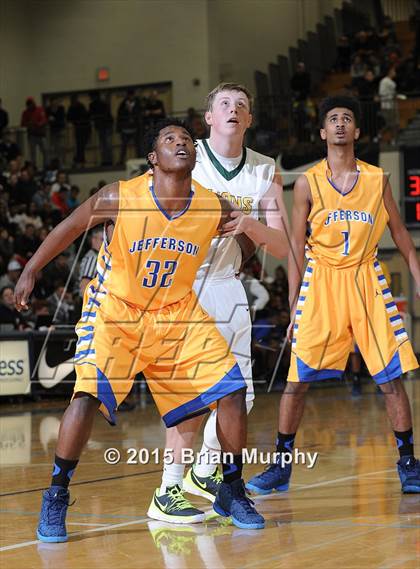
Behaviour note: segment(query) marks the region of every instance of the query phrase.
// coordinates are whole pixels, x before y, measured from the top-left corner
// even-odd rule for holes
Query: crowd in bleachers
[[[413,51],[409,57],[403,57],[401,47],[398,42],[394,24],[390,18],[386,17],[381,28],[377,30],[371,26],[366,26],[353,34],[339,36],[337,44],[337,59],[332,71],[349,73],[345,88],[360,99],[363,119],[362,127],[362,136],[367,136],[370,140],[378,141],[384,131],[389,131],[391,141],[395,142],[398,128],[397,96],[420,95],[420,41],[418,37]],[[314,138],[317,127],[317,109],[313,99],[317,97],[317,88],[313,86],[310,73],[305,69],[305,62],[297,62],[295,73],[291,77],[290,86],[293,99],[293,114],[296,136],[299,142],[306,142]],[[418,29],[420,23],[416,23]]]
[[[115,128],[120,137],[119,156],[116,164],[125,164],[128,143],[134,145],[136,156],[144,156],[143,140],[145,132],[152,126],[155,121],[165,117],[165,108],[156,91],[152,91],[148,97],[139,96],[134,89],[128,89],[126,95],[119,105],[116,116],[112,115],[110,104],[105,94],[93,90],[89,95],[89,104],[85,105],[77,94],[72,94],[67,110],[57,97],[51,97],[44,106],[36,102],[33,97],[27,97],[19,126],[26,128],[30,158],[33,164],[45,168],[53,160],[58,160],[62,168],[66,160],[66,139],[65,134],[68,124],[73,128],[74,154],[71,165],[75,168],[84,168],[86,164],[86,148],[95,130],[100,160],[98,166],[111,166],[114,162],[112,142],[112,135]],[[2,107],[0,98],[0,147],[10,145],[11,141],[10,134],[7,130],[9,119],[7,111]],[[36,163],[40,155],[43,163]]]
[[[81,238],[38,273],[29,311],[19,314],[13,309],[12,296],[14,287],[25,265],[51,230],[79,205],[79,188],[71,183],[66,173],[58,169],[48,169],[40,173],[31,162],[24,162],[20,155],[14,156],[0,172],[0,325],[8,324],[18,329],[38,326],[42,323],[47,324],[51,322],[51,318],[55,313],[55,322],[61,324],[74,324],[80,313],[81,299],[80,282],[81,276],[75,259],[81,245],[80,259],[89,245],[89,239],[83,243]],[[95,192],[107,182],[101,180],[89,193]],[[63,296],[60,307],[58,301]],[[63,295],[65,284],[67,288]]]

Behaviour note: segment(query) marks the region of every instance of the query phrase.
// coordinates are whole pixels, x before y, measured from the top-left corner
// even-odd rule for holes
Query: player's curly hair
[[[319,124],[320,128],[324,128],[324,125],[327,114],[334,108],[345,108],[349,110],[353,113],[357,127],[361,126],[360,125],[361,117],[361,109],[359,101],[354,97],[346,95],[337,95],[328,97],[322,100],[319,106]]]
[[[156,148],[156,143],[160,133],[163,129],[169,126],[173,126],[180,127],[186,130],[191,137],[195,145],[196,142],[195,135],[191,128],[183,121],[179,119],[173,118],[167,117],[169,118],[162,119],[156,122],[147,132],[145,136],[145,144],[147,160],[149,167],[153,169],[153,165],[151,163],[148,158],[149,153],[153,152]]]

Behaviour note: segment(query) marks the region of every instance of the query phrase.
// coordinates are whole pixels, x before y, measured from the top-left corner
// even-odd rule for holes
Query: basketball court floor
[[[302,427],[295,443],[301,452],[319,453],[312,470],[301,464],[296,466],[289,491],[256,498],[259,509],[267,519],[265,530],[242,530],[229,524],[225,518],[209,516],[207,523],[185,526],[174,526],[148,519],[146,514],[151,496],[160,479],[161,466],[156,463],[164,437],[163,427],[153,404],[141,404],[132,412],[119,414],[119,424],[112,429],[100,416],[96,422],[92,436],[71,484],[71,505],[67,519],[69,542],[62,544],[46,544],[36,541],[35,534],[42,489],[49,485],[53,454],[64,402],[3,406],[0,421],[0,484],[1,488],[0,565],[1,569],[60,569],[209,568],[305,568],[340,569],[351,568],[412,569],[420,567],[420,495],[402,495],[395,467],[397,456],[393,435],[386,418],[383,399],[370,384],[360,398],[352,399],[347,385],[338,387],[310,389]],[[258,395],[249,423],[248,447],[271,453],[273,449],[279,393]],[[406,383],[413,410],[418,455],[420,451],[420,379],[409,379]],[[104,452],[111,447],[122,453],[120,463],[112,465],[105,462]],[[127,464],[132,449],[143,449],[140,459],[148,464]],[[263,468],[259,464],[247,464],[245,479]],[[191,496],[194,502],[211,512],[210,503]]]

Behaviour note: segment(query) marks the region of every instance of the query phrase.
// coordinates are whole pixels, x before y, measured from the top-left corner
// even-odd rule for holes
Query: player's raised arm
[[[28,300],[34,286],[36,274],[83,233],[93,227],[108,220],[114,220],[118,212],[118,182],[106,186],[78,207],[75,211],[52,230],[28,262],[16,285],[14,297],[16,307],[19,311],[27,306]]]
[[[292,215],[291,239],[288,260],[289,301],[291,316],[291,326],[289,327],[288,336],[290,341],[299,290],[301,284],[305,253],[307,222],[311,206],[310,187],[308,182],[306,176],[302,175],[297,178],[294,188],[294,197]]]
[[[420,267],[413,241],[401,218],[396,204],[393,198],[391,187],[388,177],[384,174],[383,183],[383,192],[384,204],[389,217],[388,224],[394,242],[403,256],[416,283],[416,294],[420,298]]]
[[[260,202],[260,207],[266,218],[267,225],[250,216],[246,216],[240,211],[234,210],[231,214],[232,220],[225,224],[223,228],[223,235],[233,235],[240,231],[247,235],[250,238],[259,246],[264,247],[266,251],[277,258],[282,258],[287,255],[289,247],[288,225],[287,214],[283,200],[283,194],[282,181],[280,173],[276,172],[273,178],[272,184]]]

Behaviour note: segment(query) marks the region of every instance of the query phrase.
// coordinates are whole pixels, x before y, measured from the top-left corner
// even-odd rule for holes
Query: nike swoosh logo
[[[168,503],[165,505],[161,504],[157,499],[155,496],[155,503],[158,508],[164,512],[168,509],[169,503]]]
[[[46,359],[46,350],[43,350],[40,359],[38,370],[38,379],[40,384],[46,389],[50,389],[58,384],[74,370],[73,357],[53,367],[48,365]]]
[[[207,488],[207,484],[205,483],[201,483],[197,478],[196,476],[195,478],[195,482],[198,486],[204,490],[208,489]]]

